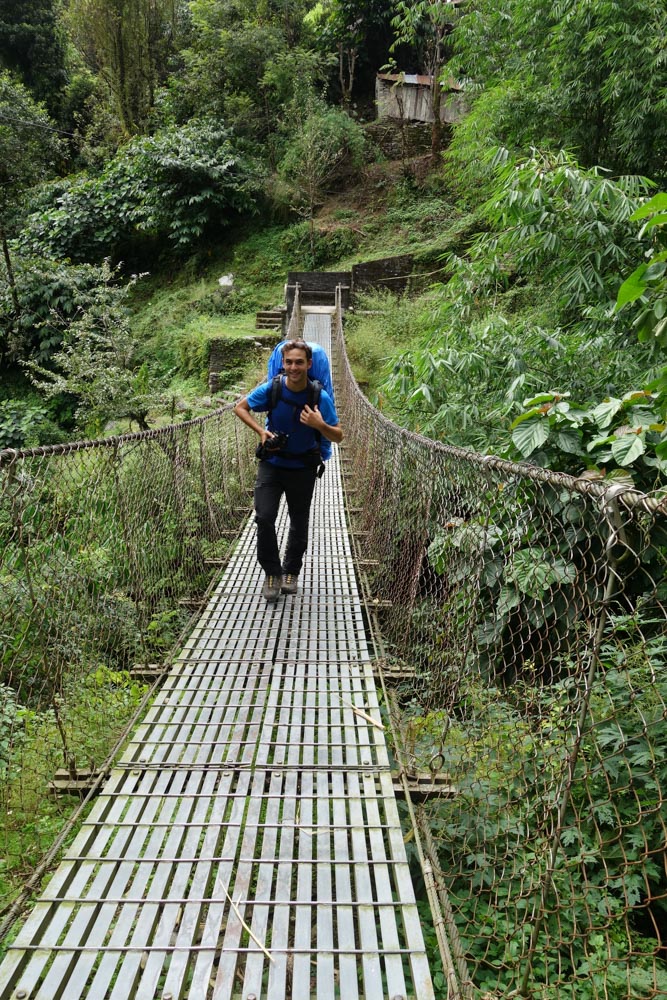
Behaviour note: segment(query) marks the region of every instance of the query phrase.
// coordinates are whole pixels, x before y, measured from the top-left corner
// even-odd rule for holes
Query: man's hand
[[[318,407],[311,408],[311,407],[307,405],[301,410],[300,422],[316,430],[320,430],[321,432],[323,426],[326,426]]]
[[[328,440],[334,443],[341,443],[343,436],[342,430],[339,425],[330,425],[325,422],[320,412],[319,407],[310,408],[307,404],[303,409],[300,416],[300,422],[319,432]]]

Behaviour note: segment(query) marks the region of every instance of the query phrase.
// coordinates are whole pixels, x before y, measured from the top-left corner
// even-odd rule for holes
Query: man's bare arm
[[[274,437],[274,434],[258,424],[251,414],[246,396],[234,406],[234,414],[247,426],[260,436],[262,445],[269,439]]]

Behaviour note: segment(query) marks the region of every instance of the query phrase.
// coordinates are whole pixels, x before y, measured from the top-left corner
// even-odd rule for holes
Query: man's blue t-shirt
[[[319,441],[314,430],[300,422],[301,411],[308,403],[308,389],[295,393],[286,388],[284,376],[280,397],[266,424],[267,428],[275,433],[282,432],[287,434],[289,439],[287,453],[301,453],[309,451],[319,446],[322,460],[326,461],[331,456],[331,443],[322,434]],[[247,402],[250,409],[256,412],[268,411],[271,398],[272,381],[268,381],[255,389],[247,396]],[[322,389],[318,405],[322,417],[327,424],[334,426],[340,422],[329,393]],[[273,456],[267,460],[275,465],[288,468],[302,468],[305,463],[299,459],[290,459],[279,456]]]

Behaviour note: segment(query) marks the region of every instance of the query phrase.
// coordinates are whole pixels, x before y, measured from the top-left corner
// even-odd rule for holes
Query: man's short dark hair
[[[307,360],[312,361],[312,349],[310,345],[302,339],[298,338],[285,341],[281,348],[281,353],[284,358],[286,352],[293,349],[299,349],[305,351]]]

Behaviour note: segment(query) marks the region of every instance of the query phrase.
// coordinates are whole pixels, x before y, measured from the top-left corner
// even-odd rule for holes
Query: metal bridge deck
[[[433,998],[433,992],[391,779],[384,733],[354,709],[381,720],[343,511],[337,448],[318,486],[311,517],[311,538],[298,594],[268,608],[260,594],[262,575],[255,561],[254,524],[249,521],[233,558],[154,703],[104,787],[92,811],[0,966],[1,998],[148,1000],[259,998]],[[304,336],[329,346],[330,317],[309,317]]]

